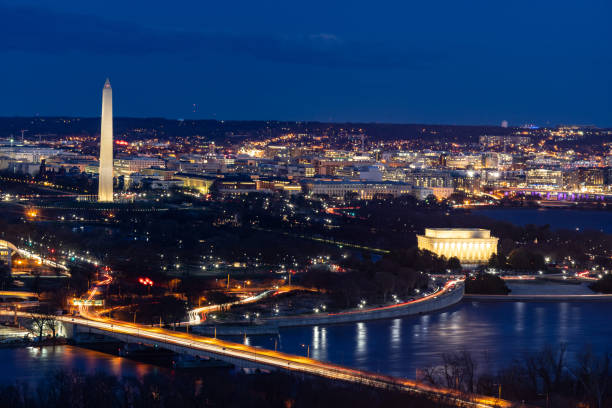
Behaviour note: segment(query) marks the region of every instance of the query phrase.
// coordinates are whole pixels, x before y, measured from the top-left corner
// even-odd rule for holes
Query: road
[[[222,304],[210,305],[205,306],[189,310],[188,313],[189,321],[180,323],[181,326],[186,325],[195,325],[200,323],[201,321],[200,315],[209,313],[221,310],[233,306],[233,305],[244,304],[255,302],[275,292],[275,290],[267,290],[255,295],[251,296],[235,301]]]
[[[89,314],[82,317],[59,316],[58,319],[65,322],[98,329],[106,332],[110,335],[128,335],[136,337],[145,342],[149,340],[175,346],[179,346],[201,351],[222,357],[229,357],[275,368],[288,370],[322,377],[373,386],[379,388],[386,388],[393,387],[416,394],[424,395],[436,401],[449,401],[463,407],[509,407],[513,406],[510,402],[491,397],[481,396],[461,393],[455,390],[437,388],[411,380],[397,378],[348,368],[307,358],[244,345],[213,338],[203,337],[181,332],[176,332],[160,328],[155,328],[100,318]]]
[[[385,389],[392,387],[412,393],[426,396],[434,401],[449,402],[461,407],[475,407],[479,408],[498,407],[511,407],[515,405],[510,402],[492,397],[463,393],[452,389],[438,388],[411,380],[387,376],[349,368],[304,357],[259,348],[223,340],[164,329],[119,321],[101,317],[91,312],[88,307],[80,306],[81,317],[59,316],[57,320],[93,328],[106,332],[110,335],[125,335],[136,337],[144,342],[148,340],[190,349],[214,355],[221,359],[226,358],[243,360],[257,365],[303,373],[327,378],[372,386]],[[108,276],[89,292],[89,299],[93,299],[100,290],[100,286],[110,283],[112,278]],[[450,290],[451,285],[445,285],[441,292]]]
[[[437,387],[407,379],[397,378],[350,368],[315,360],[310,358],[273,351],[218,339],[125,322],[102,317],[92,312],[85,306],[80,306],[80,316],[56,316],[56,320],[69,324],[92,328],[103,332],[112,337],[116,337],[125,341],[127,336],[147,344],[167,345],[169,349],[186,348],[191,352],[201,351],[203,355],[207,355],[223,360],[240,360],[256,366],[285,370],[384,389],[392,388],[424,396],[434,401],[449,403],[459,407],[491,408],[496,407],[515,407],[514,403],[492,397],[464,393],[451,389]],[[91,300],[99,293],[101,286],[111,283],[112,278],[108,275],[89,291],[87,299]],[[16,315],[22,318],[31,318],[31,314],[24,312],[0,312],[4,314]],[[446,286],[442,290],[448,290]]]

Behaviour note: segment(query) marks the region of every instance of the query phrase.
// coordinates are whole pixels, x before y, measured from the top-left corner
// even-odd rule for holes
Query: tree
[[[593,291],[607,294],[612,293],[612,276],[611,274],[607,274],[602,277],[602,278],[595,282],[589,285],[589,286]]]
[[[385,271],[381,271],[376,273],[374,277],[378,290],[382,296],[383,303],[386,303],[389,295],[396,291],[396,282],[397,280],[394,274]]]
[[[29,318],[30,320],[29,331],[36,337],[41,341],[43,337],[45,326],[46,328],[46,319],[41,315],[37,313],[32,313]]]
[[[504,269],[508,266],[506,257],[500,252],[496,253],[493,253],[489,259],[488,264],[489,267],[494,268]]]
[[[591,397],[595,402],[595,406],[599,408],[603,407],[604,401],[606,396],[610,391],[610,383],[612,374],[611,369],[611,357],[609,353],[605,353],[601,356],[594,355],[590,348],[579,354],[577,359],[578,363],[578,369],[575,375],[584,388],[586,395]]]
[[[465,351],[450,353],[444,353],[442,356],[442,365],[426,369],[424,373],[424,380],[434,385],[442,386],[470,393],[474,392],[476,381],[476,369],[477,365],[469,352]]]
[[[461,269],[461,265],[460,260],[456,257],[450,257],[448,261],[448,268],[452,270],[454,272],[460,271]]]
[[[0,280],[2,289],[5,289],[5,287],[9,286],[12,281],[11,270],[11,268],[2,260],[0,260]]]
[[[480,273],[474,277],[468,277],[465,282],[465,293],[476,294],[498,294],[505,295],[511,291],[507,286],[504,280],[497,276],[486,273]]]
[[[47,314],[45,317],[44,323],[45,327],[49,329],[51,331],[52,337],[55,340],[57,337],[57,332],[59,328],[59,323],[55,315],[51,314]]]
[[[530,250],[526,248],[518,248],[511,251],[508,257],[508,263],[511,268],[521,270],[530,270],[532,271],[546,268],[544,258],[541,254]]]
[[[165,296],[159,301],[160,314],[162,318],[165,323],[175,323],[181,321],[185,316],[187,310],[185,302],[172,296]]]

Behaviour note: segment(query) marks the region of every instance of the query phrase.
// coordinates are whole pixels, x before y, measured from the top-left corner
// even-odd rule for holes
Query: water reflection
[[[567,341],[569,317],[568,314],[569,310],[569,305],[566,301],[565,303],[559,303],[559,315],[558,334],[557,334],[559,341],[564,343]]]
[[[312,326],[311,349],[311,357],[320,360],[328,361],[327,344],[327,328],[324,326]]]
[[[380,371],[388,374],[413,378],[416,370],[439,364],[443,352],[467,350],[480,360],[482,366],[493,367],[505,366],[525,352],[537,352],[547,345],[558,345],[561,341],[568,344],[570,354],[576,352],[588,341],[595,350],[612,351],[608,346],[608,339],[612,337],[612,326],[608,324],[608,316],[612,311],[612,303],[575,303],[533,302],[511,303],[465,302],[440,313],[395,319],[338,325],[311,327],[300,327],[281,329],[282,346],[278,350],[301,355],[305,353],[300,345],[311,341],[311,357],[371,371]],[[275,343],[265,336],[252,336],[251,344],[273,349]]]
[[[396,350],[400,348],[401,344],[401,330],[402,320],[398,318],[399,319],[393,319],[391,325],[390,345],[392,350]]]
[[[612,313],[612,303],[555,303],[465,302],[441,313],[395,319],[340,325],[289,328],[281,329],[279,336],[235,336],[229,340],[273,349],[276,342],[280,351],[306,356],[306,346],[310,345],[311,357],[371,371],[378,371],[391,375],[414,378],[416,370],[439,364],[443,352],[467,350],[479,359],[481,367],[499,368],[508,364],[523,353],[540,351],[545,345],[558,345],[561,341],[568,344],[568,356],[574,356],[588,342],[596,352],[612,351],[608,343],[612,333],[609,317]],[[3,368],[0,372],[0,382],[10,382],[44,378],[49,373],[60,369],[82,371],[92,373],[99,370],[117,375],[141,377],[160,368],[96,352],[67,346],[17,349],[0,349],[0,359]]]
[[[70,346],[50,346],[41,348],[37,347],[0,349],[0,361],[2,361],[2,370],[0,370],[0,384],[30,381],[40,381],[46,378],[51,374],[61,370],[70,372],[75,371],[89,374],[93,374],[99,371],[118,376],[134,377],[141,378],[149,373],[161,371],[165,369],[147,364],[141,363],[115,356],[94,351]]]
[[[515,331],[520,333],[524,330],[525,318],[524,316],[525,312],[525,303],[523,302],[518,302],[514,303],[514,313],[515,327]]]
[[[362,322],[358,322],[360,323],[356,323],[356,343],[355,356],[357,360],[363,361],[366,356],[367,346],[367,334],[366,323]]]

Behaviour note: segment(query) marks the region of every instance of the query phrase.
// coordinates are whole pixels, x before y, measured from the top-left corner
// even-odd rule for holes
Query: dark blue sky
[[[578,123],[612,127],[612,1],[608,0],[528,0],[332,1],[328,0],[290,1],[208,1],[202,0],[166,1],[0,0],[0,115],[99,115],[102,84],[109,75],[114,89],[115,114],[119,116],[158,116],[172,118],[264,119],[424,123],[497,124],[505,119],[515,125],[530,122],[539,124]]]

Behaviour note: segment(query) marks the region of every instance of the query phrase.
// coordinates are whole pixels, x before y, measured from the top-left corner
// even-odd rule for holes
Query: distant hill
[[[370,140],[389,140],[425,138],[436,140],[476,141],[481,134],[500,135],[513,133],[517,129],[492,126],[471,126],[369,123],[337,123],[270,121],[254,121],[184,120],[174,120],[159,118],[129,118],[117,117],[114,121],[116,138],[128,139],[157,138],[164,140],[179,137],[199,136],[216,141],[230,139],[250,138],[255,139],[280,135],[288,132],[336,135],[365,133]],[[0,137],[21,137],[21,129],[26,129],[26,138],[39,137],[50,139],[61,138],[73,135],[99,135],[100,118],[44,117],[0,117]]]

